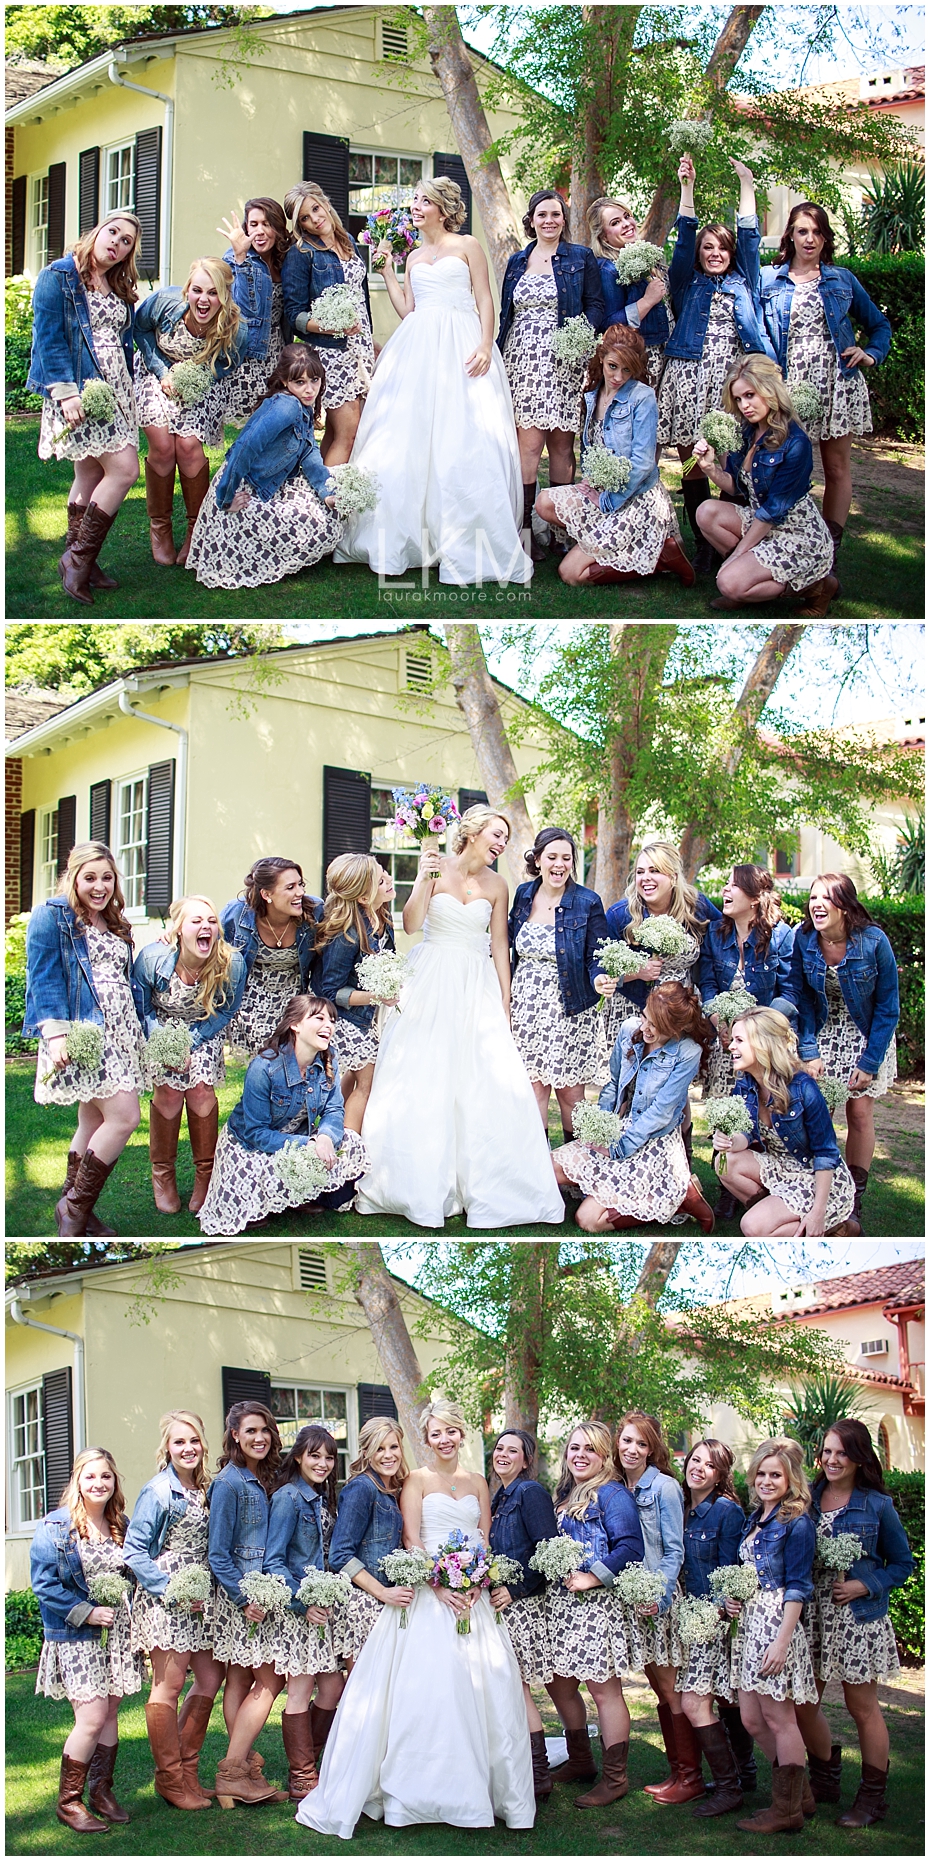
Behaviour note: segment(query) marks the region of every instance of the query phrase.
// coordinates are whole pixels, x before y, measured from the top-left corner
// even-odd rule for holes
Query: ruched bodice
[[[475,1495],[466,1495],[459,1499],[440,1492],[424,1494],[421,1517],[421,1536],[425,1549],[434,1556],[453,1530],[459,1529],[472,1541],[479,1538],[480,1503]]]
[[[442,893],[431,898],[424,925],[424,945],[459,946],[472,954],[487,956],[490,950],[489,931],[492,907],[489,901],[483,898],[463,903],[450,894]]]
[[[408,276],[410,280],[417,311],[435,308],[447,311],[464,310],[478,316],[472,293],[469,266],[462,260],[449,255],[431,263],[422,262],[411,267]]]

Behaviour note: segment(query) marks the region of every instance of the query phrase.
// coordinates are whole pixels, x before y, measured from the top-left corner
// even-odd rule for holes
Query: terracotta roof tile
[[[913,1300],[920,1301],[924,1296],[924,1260],[912,1260],[853,1274],[842,1275],[835,1278],[815,1283],[818,1296],[817,1301],[802,1308],[804,1313],[829,1311],[867,1303]]]

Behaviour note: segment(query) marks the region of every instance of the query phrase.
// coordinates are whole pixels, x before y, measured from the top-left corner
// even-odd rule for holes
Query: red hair
[[[646,381],[648,373],[648,356],[644,340],[639,332],[628,326],[615,323],[609,326],[599,338],[597,349],[589,361],[585,390],[599,389],[604,380],[603,359],[606,353],[614,351],[619,353],[628,376],[639,381]]]

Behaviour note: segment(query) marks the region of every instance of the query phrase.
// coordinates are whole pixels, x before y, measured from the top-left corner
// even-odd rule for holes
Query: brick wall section
[[[15,130],[7,125],[5,145],[5,277],[12,276],[12,186],[14,175],[15,151]]]
[[[5,928],[19,911],[20,889],[20,829],[22,786],[22,759],[6,758],[5,801],[5,843],[6,865],[5,900]]]

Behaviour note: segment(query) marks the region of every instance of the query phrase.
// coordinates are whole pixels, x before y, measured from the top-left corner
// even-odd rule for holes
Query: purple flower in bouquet
[[[471,1544],[464,1533],[455,1529],[433,1558],[433,1571],[428,1581],[435,1589],[446,1588],[461,1592],[476,1588],[488,1588],[490,1581],[490,1564],[484,1548],[479,1544]],[[462,1634],[471,1633],[469,1614],[464,1614],[457,1620],[457,1633]]]
[[[395,805],[395,826],[402,830],[408,830],[419,843],[431,836],[438,836],[445,832],[450,822],[458,819],[458,810],[452,798],[438,789],[430,790],[422,789],[412,792],[402,789],[392,789]]]
[[[407,256],[417,243],[418,237],[407,206],[381,206],[368,214],[366,227],[359,236],[360,243],[370,246],[376,246],[385,240],[389,241],[394,258]],[[387,258],[383,256],[372,259],[372,272],[381,272],[384,268]]]
[[[436,815],[428,821],[428,830],[430,834],[439,835],[445,831],[446,823],[442,816]]]

